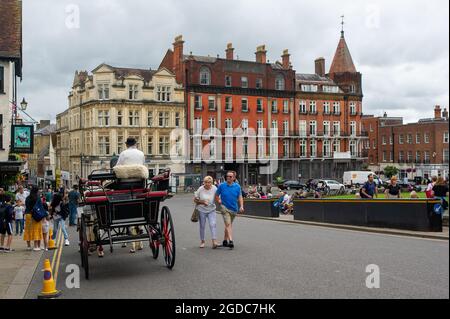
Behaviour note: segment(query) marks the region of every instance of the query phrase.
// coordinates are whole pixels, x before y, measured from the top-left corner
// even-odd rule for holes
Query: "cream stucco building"
[[[173,173],[184,173],[184,164],[174,164],[169,157],[171,148],[180,142],[170,140],[170,133],[174,128],[185,128],[185,115],[184,92],[182,85],[176,83],[175,76],[172,72],[164,68],[153,70],[118,68],[102,63],[89,74],[85,71],[75,73],[72,89],[69,95],[69,109],[57,115],[57,169],[61,171],[64,180],[64,175],[70,174],[70,182],[75,182],[78,176],[87,177],[94,169],[109,168],[109,161],[125,149],[125,142],[128,137],[133,137],[137,139],[139,149],[143,151],[146,156],[146,164],[156,175],[161,169],[170,168]]]

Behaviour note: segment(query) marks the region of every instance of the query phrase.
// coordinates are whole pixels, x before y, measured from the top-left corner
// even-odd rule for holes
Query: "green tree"
[[[397,167],[393,166],[388,166],[384,168],[384,174],[387,178],[391,178],[393,176],[397,175],[399,171]]]

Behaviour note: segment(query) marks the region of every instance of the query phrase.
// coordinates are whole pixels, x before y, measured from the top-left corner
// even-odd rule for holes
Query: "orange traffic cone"
[[[61,293],[61,291],[57,290],[56,289],[56,285],[53,279],[52,275],[52,271],[49,259],[45,259],[44,264],[44,275],[43,288],[41,292],[38,296],[39,299],[47,298],[51,298],[58,297]]]
[[[49,250],[53,250],[57,248],[55,242],[52,237],[53,237],[53,229],[50,229],[49,232],[48,248]]]

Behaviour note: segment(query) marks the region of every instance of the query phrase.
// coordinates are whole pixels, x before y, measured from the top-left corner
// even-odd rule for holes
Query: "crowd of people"
[[[19,184],[14,195],[14,196],[6,193],[3,188],[0,188],[0,251],[9,253],[15,251],[11,246],[14,235],[26,241],[27,249],[31,251],[35,251],[48,250],[48,246],[50,230],[52,230],[52,239],[55,240],[60,229],[63,233],[65,246],[69,245],[69,236],[66,227],[66,220],[69,219],[69,226],[76,226],[77,220],[77,209],[80,199],[80,194],[76,185],[69,191],[64,188],[53,190],[49,188],[45,190],[40,189],[36,186],[32,186],[28,189]],[[54,222],[51,228],[51,221]]]

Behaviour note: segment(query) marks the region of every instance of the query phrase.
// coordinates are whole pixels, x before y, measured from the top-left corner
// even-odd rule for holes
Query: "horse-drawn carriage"
[[[160,245],[162,247],[165,263],[170,270],[175,264],[175,237],[173,223],[170,211],[167,206],[161,207],[161,202],[171,197],[169,190],[169,183],[170,169],[148,180],[148,173],[137,180],[120,179],[114,170],[102,171],[93,171],[87,180],[80,180],[80,191],[83,201],[78,223],[81,260],[81,264],[84,269],[86,279],[89,279],[89,256],[93,251],[97,250],[103,253],[103,245],[109,245],[111,253],[113,252],[113,245],[148,240],[154,260],[158,258]],[[137,233],[132,233],[129,229],[140,229]]]

